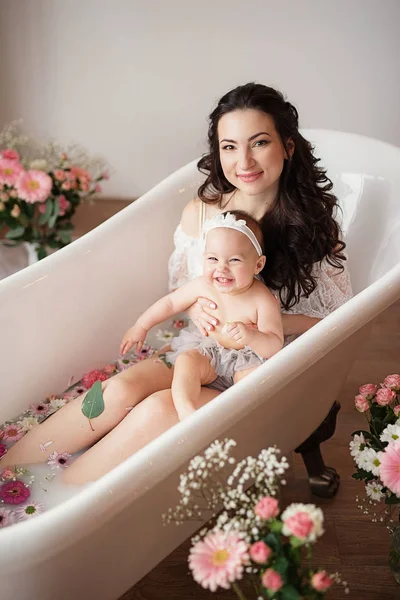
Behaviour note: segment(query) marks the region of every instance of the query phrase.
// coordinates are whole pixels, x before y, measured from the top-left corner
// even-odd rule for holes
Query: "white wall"
[[[177,168],[202,152],[206,136],[207,116],[220,96],[236,85],[254,80],[280,88],[299,109],[301,126],[340,129],[374,136],[398,145],[400,137],[400,0],[182,0],[0,0],[0,78],[1,86],[0,123],[22,116],[27,130],[35,135],[56,137],[63,142],[79,142],[108,159],[113,169],[113,176],[106,189],[107,195],[138,196]]]

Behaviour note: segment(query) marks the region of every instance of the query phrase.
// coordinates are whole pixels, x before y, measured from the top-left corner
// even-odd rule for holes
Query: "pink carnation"
[[[283,583],[282,577],[279,573],[272,569],[267,569],[264,573],[262,577],[262,583],[265,588],[271,591],[276,592],[282,587]]]
[[[23,167],[17,160],[13,160],[5,158],[1,158],[0,161],[0,183],[6,185],[11,186],[15,185],[20,175],[23,171]]]
[[[377,385],[370,383],[369,384],[365,384],[359,387],[359,394],[369,399],[374,396],[378,387]]]
[[[0,153],[0,157],[3,159],[14,160],[19,160],[20,157],[19,156],[18,152],[12,149],[6,149]]]
[[[362,395],[360,394],[355,397],[355,405],[356,409],[360,412],[364,412],[368,411],[370,407],[368,402],[366,398]]]
[[[279,509],[278,502],[275,498],[266,496],[260,499],[256,505],[254,509],[255,514],[262,519],[267,520],[276,517],[279,513]]]
[[[392,390],[386,387],[384,388],[380,388],[377,392],[376,397],[376,401],[379,405],[383,406],[387,406],[390,402],[396,398],[396,393]]]
[[[19,197],[29,203],[44,202],[47,200],[51,192],[53,183],[51,177],[45,172],[38,170],[29,170],[21,174],[16,183],[16,187],[18,192]]]
[[[381,452],[379,457],[380,463],[379,469],[380,477],[385,487],[386,487],[397,496],[400,497],[400,440],[390,444]]]
[[[30,496],[30,491],[28,487],[21,481],[18,480],[3,484],[0,488],[0,499],[2,499],[4,503],[9,504],[20,504],[26,501]]]
[[[258,541],[251,545],[249,553],[251,558],[254,562],[261,564],[267,562],[272,553],[272,551],[270,547],[262,541]]]
[[[81,181],[87,181],[87,182],[91,181],[91,177],[90,173],[86,170],[82,168],[78,167],[71,167],[70,172],[73,176]]]
[[[314,589],[318,591],[323,592],[330,588],[332,586],[333,582],[332,578],[327,574],[325,570],[316,573],[312,576],[311,580],[311,584]]]
[[[62,169],[56,169],[54,172],[54,177],[59,181],[64,181],[66,178],[66,172]]]
[[[82,384],[88,389],[92,387],[96,381],[102,381],[102,382],[108,379],[108,376],[103,372],[99,370],[95,369],[94,370],[87,372],[82,378]]]
[[[400,391],[400,375],[398,374],[391,374],[386,377],[383,383],[383,385],[387,388],[392,389],[390,390]]]
[[[194,580],[204,588],[209,588],[213,593],[219,587],[227,589],[230,587],[230,583],[238,580],[242,578],[244,565],[248,563],[248,559],[247,544],[234,533],[225,533],[221,531],[216,531],[209,534],[202,540],[193,545],[190,551],[189,558],[189,566],[192,571]]]

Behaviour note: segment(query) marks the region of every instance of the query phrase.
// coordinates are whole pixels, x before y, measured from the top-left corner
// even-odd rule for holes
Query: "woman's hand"
[[[135,323],[125,334],[121,343],[120,350],[120,354],[122,355],[129,351],[135,344],[137,345],[136,350],[139,353],[142,348],[147,335],[147,330],[137,323]]]
[[[204,297],[199,297],[195,303],[186,311],[189,317],[197,327],[203,335],[207,336],[209,331],[212,331],[219,322],[211,312],[217,308],[215,303]]]

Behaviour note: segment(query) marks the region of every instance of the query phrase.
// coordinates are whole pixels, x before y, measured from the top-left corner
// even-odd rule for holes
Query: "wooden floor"
[[[350,478],[354,470],[348,447],[351,432],[364,425],[364,417],[353,409],[353,399],[361,383],[379,383],[388,373],[400,373],[400,303],[399,301],[374,321],[370,341],[360,350],[361,355],[355,364],[338,399],[342,406],[335,436],[322,447],[327,464],[335,467],[340,473],[342,482],[337,496],[332,500],[324,500],[313,497],[309,491],[305,471],[298,457],[294,458],[294,474],[284,491],[284,502],[315,502],[323,509],[325,516],[326,532],[314,549],[317,564],[331,571],[339,571],[351,587],[350,596],[345,596],[342,588],[336,588],[326,597],[332,600],[347,598],[355,600],[400,600],[400,586],[396,584],[388,569],[388,533],[381,525],[370,522],[369,517],[362,515],[356,506],[355,495],[363,492],[363,485]],[[236,598],[235,594],[229,591],[212,594],[195,584],[188,572],[187,559],[190,544],[188,540],[124,595],[120,600],[203,600],[215,598],[229,600]]]

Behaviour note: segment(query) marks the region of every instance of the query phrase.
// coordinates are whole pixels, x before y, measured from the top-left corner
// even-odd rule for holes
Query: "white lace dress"
[[[318,284],[309,297],[301,297],[299,302],[287,312],[282,306],[282,313],[289,314],[300,314],[317,318],[324,318],[352,297],[351,282],[345,261],[343,271],[331,266],[325,258],[321,263],[316,263],[312,273]],[[169,260],[169,286],[171,290],[181,286],[188,281],[202,274],[202,251],[199,238],[195,238],[187,235],[179,224],[174,235],[175,248]],[[285,345],[294,340],[297,336],[292,335],[285,338]]]

